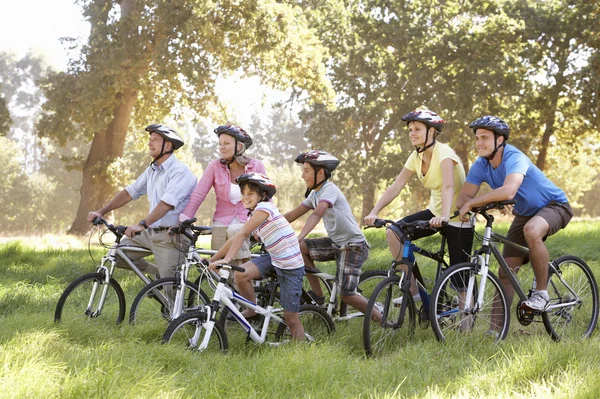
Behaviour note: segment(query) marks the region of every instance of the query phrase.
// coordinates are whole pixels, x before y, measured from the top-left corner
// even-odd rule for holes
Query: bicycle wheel
[[[317,302],[317,305],[325,307],[328,305],[331,296],[331,292],[332,288],[331,285],[332,281],[331,282],[320,276],[314,276],[318,279],[321,290],[323,292],[324,300],[323,298],[324,303],[322,305]],[[303,289],[308,293],[309,290],[313,290],[307,278],[303,278]],[[308,303],[302,297],[301,299],[301,304]]]
[[[510,319],[509,308],[505,292],[499,280],[490,270],[482,288],[478,265],[474,263],[460,263],[449,268],[440,276],[433,289],[430,299],[430,319],[433,330],[437,339],[442,342],[453,337],[467,336],[471,342],[478,342],[477,339],[492,339],[496,341],[504,339],[508,331]],[[481,288],[483,290],[482,303],[477,305]],[[464,305],[469,293],[472,299],[470,305]],[[468,288],[472,279],[472,288],[470,294]]]
[[[197,349],[201,343],[206,333],[205,325],[206,321],[206,313],[202,310],[197,310],[183,314],[171,322],[167,328],[163,336],[163,343],[171,343],[192,350]],[[223,327],[219,322],[215,322],[207,348],[204,350],[211,351],[219,350],[226,353],[228,347],[228,341],[226,333]]]
[[[185,281],[183,309],[179,310],[178,314],[174,314],[175,298],[177,291],[182,289],[176,277],[158,279],[143,287],[137,295],[131,306],[129,319],[130,323],[144,323],[152,325],[156,325],[173,320],[174,316],[179,316],[184,312],[196,309],[210,302],[205,293],[199,289],[197,285],[189,281]]]
[[[413,335],[415,327],[415,306],[411,295],[408,298],[408,302],[403,320],[400,320],[400,315],[403,293],[400,286],[401,279],[405,276],[403,272],[399,272],[401,275],[394,275],[386,278],[377,285],[370,296],[365,313],[363,323],[363,344],[367,356],[376,356],[381,354],[387,349],[395,349],[406,342]],[[378,312],[381,316],[381,319],[376,321]]]
[[[556,306],[575,301],[575,304],[564,306],[542,313],[542,318],[546,329],[553,339],[557,341],[564,337],[577,339],[588,338],[594,330],[598,320],[598,287],[593,274],[586,262],[575,256],[563,256],[553,261],[556,272],[550,267],[548,290],[550,298],[550,306]],[[562,283],[561,278],[566,284]]]
[[[388,270],[371,270],[363,273],[360,276],[359,282],[357,286],[357,293],[368,299],[369,299],[376,286],[382,281],[388,277]],[[342,317],[362,314],[363,313],[348,305],[344,302],[340,302],[340,316]]]
[[[104,273],[90,273],[79,277],[70,284],[67,287],[60,297],[55,310],[54,322],[70,322],[80,320],[87,320],[103,316],[103,319],[115,321],[118,324],[124,320],[126,308],[125,296],[118,282],[111,277],[108,283],[105,282]]]
[[[307,340],[311,342],[325,339],[335,331],[335,327],[331,318],[325,310],[315,305],[304,304],[300,306],[299,314],[300,320],[304,329]],[[276,334],[276,340],[279,341],[291,340],[291,334],[289,329],[286,324],[280,322]]]

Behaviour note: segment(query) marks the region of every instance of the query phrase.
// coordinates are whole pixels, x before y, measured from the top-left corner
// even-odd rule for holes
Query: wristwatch
[[[139,225],[140,225],[146,229],[148,229],[148,226],[145,220],[141,220],[139,223]]]

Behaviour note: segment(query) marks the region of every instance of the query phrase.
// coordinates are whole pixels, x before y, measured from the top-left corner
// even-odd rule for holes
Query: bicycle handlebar
[[[229,269],[243,273],[246,271],[244,268],[234,265],[222,264],[216,265],[216,268],[219,269],[223,268],[228,269]]]
[[[127,229],[127,226],[124,226],[120,225],[116,226],[107,222],[106,220],[100,217],[95,217],[92,221],[93,226],[98,226],[102,224],[104,224],[108,230],[112,232],[118,237],[122,237]]]
[[[432,229],[437,229],[429,225],[429,221],[425,220],[419,220],[411,222],[397,222],[392,220],[382,219],[376,219],[373,226],[367,226],[363,229],[374,228],[379,228],[384,227],[389,225],[393,225],[403,231],[411,229],[419,230]],[[443,223],[444,227],[448,222],[444,221]]]
[[[485,212],[486,211],[492,209],[502,209],[504,206],[509,205],[513,205],[515,204],[515,200],[505,200],[503,201],[498,201],[489,203],[480,207],[478,207],[472,208],[472,212],[477,213]]]

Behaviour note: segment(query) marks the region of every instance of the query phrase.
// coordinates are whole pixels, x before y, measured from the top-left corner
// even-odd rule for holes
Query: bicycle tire
[[[569,286],[577,295],[581,301],[574,305],[542,313],[542,320],[547,331],[551,336],[553,340],[558,341],[563,338],[586,339],[594,332],[598,319],[598,286],[592,271],[584,261],[576,256],[567,255],[558,258],[553,262],[557,271]],[[562,283],[550,267],[548,290],[551,304],[559,304],[563,302],[573,301],[573,296]]]
[[[181,288],[178,281],[175,277],[158,279],[144,286],[136,296],[132,303],[129,316],[129,322],[133,324],[142,322],[147,324],[156,325],[160,325],[161,321],[165,321],[169,322],[174,319],[173,314],[175,291]],[[193,310],[210,303],[210,300],[203,291],[199,289],[197,285],[189,281],[185,281],[186,295],[184,306],[179,315],[183,312]],[[161,298],[169,299],[169,302],[165,304]],[[171,293],[170,297],[165,297],[164,292]]]
[[[189,312],[183,314],[171,322],[167,328],[163,336],[163,343],[173,344],[182,346],[189,350],[193,350],[197,348],[198,344],[202,342],[205,331],[203,327],[206,322],[206,313],[203,309]],[[204,351],[214,351],[219,350],[222,352],[226,352],[228,348],[228,340],[226,332],[220,322],[216,321],[212,331],[208,346]]]
[[[319,341],[324,339],[331,335],[335,330],[334,322],[324,309],[318,306],[309,304],[305,304],[300,306],[299,315],[300,319],[305,331],[305,335],[310,342]],[[279,323],[275,337],[277,341],[282,341],[291,340],[291,334],[288,326],[284,323]]]
[[[414,333],[416,321],[415,315],[416,311],[412,296],[409,296],[404,320],[400,323],[399,316],[400,318],[401,302],[397,300],[403,297],[403,293],[400,287],[401,276],[404,277],[404,272],[399,271],[400,275],[389,276],[378,284],[375,288],[369,299],[365,313],[363,323],[363,344],[365,352],[368,357],[381,355],[387,349],[394,349],[399,347],[410,339]],[[381,321],[377,321],[373,319],[374,315],[377,310],[381,315]]]
[[[487,274],[483,297],[483,305],[481,309],[471,308],[468,313],[464,313],[460,308],[465,299],[468,288],[469,279],[474,278],[472,297],[477,301],[482,277],[479,273],[479,266],[474,263],[467,262],[453,265],[444,272],[436,282],[430,297],[430,322],[435,335],[439,342],[444,342],[451,338],[455,339],[466,338],[472,342],[481,342],[480,340],[491,339],[498,341],[504,339],[508,332],[510,320],[510,310],[505,292],[499,280],[490,270]],[[494,307],[494,299],[497,298],[498,305]]]
[[[382,281],[388,277],[388,270],[377,269],[379,270],[371,270],[361,273],[357,288],[357,294],[360,294],[368,300],[376,286]],[[350,306],[344,302],[340,300],[340,309],[339,313],[341,317],[349,316],[358,313],[362,314],[362,312]]]
[[[118,324],[124,320],[126,309],[126,302],[124,293],[118,282],[111,277],[107,287],[105,282],[104,273],[97,272],[83,275],[71,282],[63,292],[59,299],[55,310],[54,319],[55,323],[62,322],[96,318],[100,316],[106,316],[105,319],[112,319]],[[105,299],[101,309],[97,309],[104,286],[107,290]],[[97,287],[94,296],[92,297],[94,287]],[[91,308],[87,309],[89,304],[91,304]]]

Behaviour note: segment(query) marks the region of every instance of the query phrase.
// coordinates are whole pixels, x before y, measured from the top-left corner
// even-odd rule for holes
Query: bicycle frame
[[[510,268],[494,242],[499,242],[517,249],[524,253],[525,255],[529,255],[529,249],[511,241],[506,237],[492,231],[492,225],[494,221],[494,216],[488,214],[484,211],[479,213],[486,219],[482,246],[479,250],[475,251],[472,258],[474,262],[479,265],[480,269],[479,274],[483,277],[480,284],[485,284],[485,278],[489,270],[489,266],[490,254],[494,256],[500,267],[504,272],[519,298],[522,302],[528,298],[514,272]],[[545,311],[550,311],[558,308],[569,307],[581,302],[578,296],[566,282],[562,277],[560,272],[556,268],[552,260],[548,262],[549,272],[553,272],[574,297],[574,301],[551,305]],[[473,278],[471,278],[468,287],[467,296],[465,299],[465,307],[472,301]],[[484,287],[480,287],[477,302],[477,306],[482,307]]]
[[[260,344],[265,343],[267,332],[267,327],[272,319],[280,323],[285,323],[284,319],[274,313],[281,313],[284,308],[275,308],[269,305],[265,309],[239,295],[226,285],[230,273],[228,268],[233,269],[231,266],[223,266],[219,271],[220,278],[216,288],[212,303],[203,307],[203,309],[206,313],[206,322],[202,327],[205,331],[202,341],[197,347],[198,352],[206,349],[212,334],[213,328],[216,321],[216,313],[221,306],[225,307],[233,314],[237,321],[248,334],[251,340]],[[234,302],[241,304],[245,308],[250,309],[263,316],[264,318],[261,334],[259,335],[234,304]],[[195,344],[199,341],[201,328],[197,328],[191,342]]]

